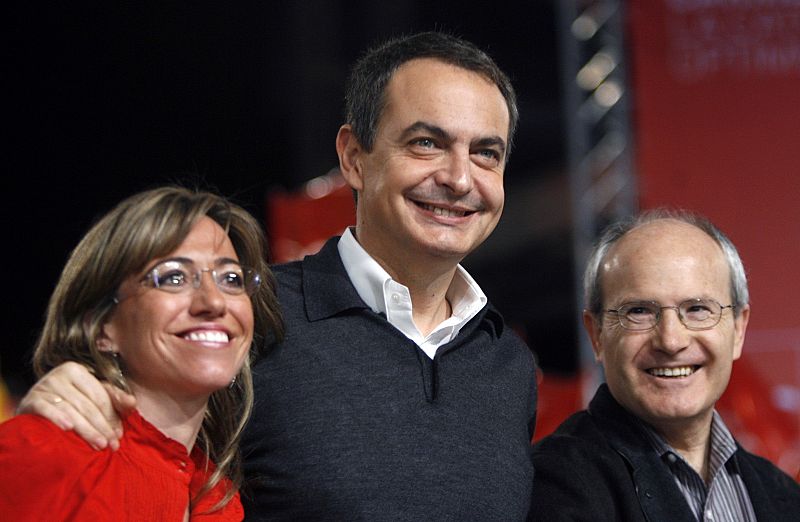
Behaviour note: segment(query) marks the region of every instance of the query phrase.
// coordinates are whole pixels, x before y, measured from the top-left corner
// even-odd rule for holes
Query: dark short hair
[[[654,222],[672,220],[693,226],[704,232],[720,246],[730,271],[730,290],[735,314],[739,314],[742,307],[749,303],[749,294],[745,270],[737,250],[730,239],[717,227],[706,218],[690,211],[679,209],[657,208],[621,220],[608,226],[598,240],[589,257],[584,275],[584,293],[587,310],[595,316],[599,316],[603,309],[602,281],[600,268],[612,246],[634,229]]]
[[[487,54],[470,42],[445,33],[432,31],[392,39],[367,51],[353,66],[345,88],[346,119],[360,145],[368,151],[372,151],[379,121],[386,103],[385,94],[386,87],[395,71],[403,64],[413,59],[430,58],[477,73],[496,85],[506,102],[509,114],[509,122],[506,157],[510,154],[513,137],[519,117],[514,90],[508,77]]]

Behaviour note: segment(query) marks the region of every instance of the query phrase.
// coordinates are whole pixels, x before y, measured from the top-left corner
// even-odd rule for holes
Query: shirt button
[[[400,297],[399,294],[395,293],[394,292],[391,296],[391,298],[393,302],[397,303],[400,301]]]
[[[712,512],[711,511],[707,511],[706,514],[706,520],[711,521],[713,521],[714,520],[714,516]]]

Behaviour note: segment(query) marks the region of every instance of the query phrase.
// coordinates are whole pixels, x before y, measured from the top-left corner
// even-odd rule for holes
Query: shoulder
[[[787,495],[793,499],[799,509],[800,507],[800,485],[791,477],[780,469],[767,459],[751,453],[739,446],[736,456],[746,482],[758,481],[762,487],[774,494],[778,495],[782,494]]]
[[[0,512],[13,514],[14,520],[34,520],[55,519],[81,502],[82,498],[74,492],[77,485],[91,480],[96,474],[90,471],[109,458],[110,450],[95,451],[84,441],[71,431],[65,432],[44,418],[31,415],[19,415],[0,426]],[[42,503],[42,498],[48,498],[48,503]]]
[[[6,452],[16,448],[29,451],[34,450],[36,454],[51,453],[59,456],[65,453],[91,455],[96,452],[84,441],[73,432],[60,429],[57,425],[42,417],[28,414],[16,416],[0,425],[0,450],[4,459],[14,457]]]
[[[533,448],[532,459],[535,468],[531,519],[547,521],[609,521],[623,519],[623,498],[635,500],[635,491],[627,487],[630,481],[625,462],[604,438],[587,412],[583,411],[575,414],[564,422],[554,433],[538,441]]]
[[[6,474],[15,469],[25,476],[35,478],[39,471],[45,472],[50,477],[58,476],[63,477],[80,473],[91,461],[105,459],[109,450],[96,451],[85,441],[72,431],[64,431],[47,419],[34,415],[24,414],[11,419],[0,426],[0,473],[9,478],[14,478]]]
[[[278,285],[277,293],[280,301],[301,297],[304,291],[304,286],[311,282],[312,287],[318,285],[325,286],[329,284],[332,275],[339,275],[343,273],[346,277],[337,248],[338,236],[328,240],[316,254],[307,255],[303,259],[282,264],[272,265],[271,268],[276,278]],[[321,277],[316,277],[317,273]]]
[[[293,288],[297,287],[302,279],[302,264],[299,260],[294,262],[272,265],[271,269],[277,281],[279,294],[283,288]]]
[[[618,478],[627,477],[628,473],[624,459],[608,440],[596,425],[593,418],[584,410],[571,416],[552,434],[543,438],[534,445],[532,451],[534,466],[536,471],[535,480],[537,484],[552,481],[556,482],[566,479],[574,480],[580,483],[586,483],[587,487],[595,488],[599,486],[598,481],[602,480],[604,484],[613,484]]]
[[[597,456],[600,452],[613,450],[600,431],[587,411],[583,410],[574,414],[567,419],[551,434],[538,441],[533,447],[534,457],[552,454],[578,459]]]
[[[491,302],[487,302],[483,310],[478,314],[477,318],[480,322],[481,327],[489,330],[490,335],[496,338],[499,343],[511,349],[518,350],[533,362],[533,352],[527,344],[514,329],[509,326],[505,321],[501,313],[495,308]]]
[[[226,479],[219,482],[215,487],[200,498],[193,509],[192,520],[197,521],[209,522],[214,521],[240,521],[244,519],[244,511],[238,491],[224,506],[216,510],[212,510],[223,497],[227,490],[231,486],[230,482]]]

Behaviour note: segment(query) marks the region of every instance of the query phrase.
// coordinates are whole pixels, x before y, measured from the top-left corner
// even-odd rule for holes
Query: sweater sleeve
[[[65,432],[46,419],[32,415],[19,415],[0,425],[0,519],[20,521],[58,520],[65,518],[71,500],[69,494],[85,469],[86,463],[98,454],[88,445],[71,432]]]

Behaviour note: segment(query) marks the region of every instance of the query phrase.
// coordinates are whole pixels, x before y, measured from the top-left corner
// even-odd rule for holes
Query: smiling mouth
[[[229,340],[227,333],[220,331],[193,331],[183,336],[184,339],[189,341],[202,342],[227,343]]]
[[[476,211],[471,211],[457,210],[440,207],[425,203],[417,202],[415,201],[414,203],[421,208],[430,212],[437,216],[450,217],[464,217],[472,214]]]
[[[700,366],[681,366],[683,367],[665,368],[652,368],[645,370],[651,375],[664,378],[684,378],[693,374]]]

